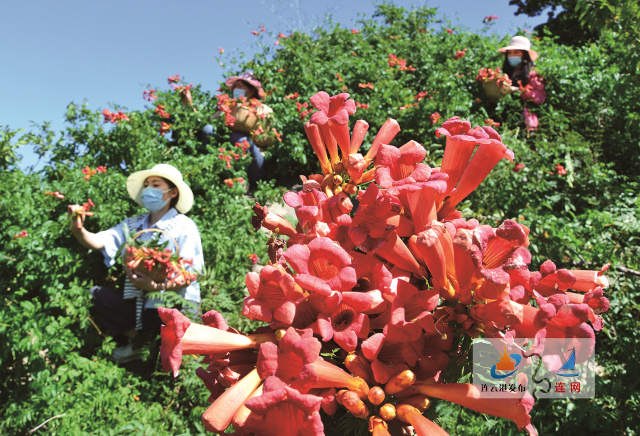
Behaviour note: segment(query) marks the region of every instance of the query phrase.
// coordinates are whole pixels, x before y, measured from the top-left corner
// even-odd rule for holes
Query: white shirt
[[[180,256],[184,259],[193,259],[193,270],[202,271],[204,261],[200,235],[196,225],[192,220],[183,214],[179,214],[175,208],[171,208],[152,228],[156,228],[165,231],[174,239],[178,246]],[[104,248],[101,250],[105,258],[106,267],[112,267],[116,262],[117,256],[122,256],[122,250],[126,241],[125,230],[125,221],[131,233],[150,228],[149,221],[150,213],[144,213],[124,220],[114,227],[96,234],[97,238],[104,244]],[[196,280],[182,290],[177,292],[187,300],[196,303],[200,303],[200,287]],[[144,232],[137,239],[145,241],[160,234],[159,243],[163,243],[168,240],[167,248],[175,252],[174,243],[165,234],[157,232]],[[144,308],[157,308],[158,301],[153,299],[146,298]]]

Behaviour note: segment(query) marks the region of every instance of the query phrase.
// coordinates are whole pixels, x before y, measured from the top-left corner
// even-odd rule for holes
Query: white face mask
[[[244,89],[236,88],[234,89],[233,90],[233,98],[245,97],[245,91]]]

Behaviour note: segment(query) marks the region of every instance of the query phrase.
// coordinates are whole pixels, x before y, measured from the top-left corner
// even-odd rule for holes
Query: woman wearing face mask
[[[266,95],[260,83],[252,72],[244,72],[237,76],[229,77],[224,84],[231,89],[231,97],[235,99],[242,98],[249,100],[253,99],[262,100]],[[257,181],[264,179],[265,173],[265,166],[264,157],[261,151],[246,133],[237,131],[233,133],[228,140],[232,144],[241,143],[246,140],[249,145],[249,151],[253,159],[247,168],[247,175],[250,190],[255,190]],[[258,115],[263,114],[267,115],[273,112],[266,104],[261,104],[255,108]],[[203,128],[202,132],[208,136],[215,136],[215,129],[213,125],[208,125]],[[216,118],[222,115],[222,111],[213,116]]]
[[[194,222],[184,215],[193,206],[193,193],[183,180],[181,173],[173,166],[166,164],[157,164],[151,170],[139,171],[130,175],[127,180],[127,190],[134,201],[149,211],[126,219],[113,228],[96,233],[86,230],[83,225],[84,219],[78,224],[77,220],[72,220],[71,231],[82,245],[93,250],[99,250],[103,253],[107,267],[113,266],[122,254],[122,249],[126,241],[125,231],[136,232],[147,229],[159,229],[167,233],[153,232],[142,232],[137,239],[143,241],[159,236],[159,244],[168,241],[167,248],[176,251],[175,242],[183,259],[193,259],[193,269],[200,272],[204,263],[200,234]],[[197,310],[200,299],[200,289],[197,281],[189,284],[179,281],[156,282],[144,273],[127,269],[124,289],[118,290],[107,287],[95,287],[91,289],[93,306],[91,312],[114,338],[119,345],[112,357],[118,362],[123,363],[139,358],[140,354],[131,344],[131,340],[141,330],[159,333],[161,323],[156,309],[158,301],[144,296],[148,292],[176,292],[192,304],[184,303],[193,311]],[[72,205],[67,208],[70,215],[81,206]]]
[[[504,73],[508,75],[511,80],[513,85],[519,87],[521,92],[520,96],[525,103],[524,111],[523,113],[528,133],[537,129],[538,123],[538,119],[534,112],[527,107],[527,102],[530,101],[540,106],[546,99],[546,93],[544,89],[544,82],[541,76],[537,72],[533,70],[534,66],[533,62],[538,59],[538,53],[531,49],[531,43],[529,39],[523,36],[514,36],[511,40],[508,46],[500,48],[499,51],[505,55],[503,66]]]

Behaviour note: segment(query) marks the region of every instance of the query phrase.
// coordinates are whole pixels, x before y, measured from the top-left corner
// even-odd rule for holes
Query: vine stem
[[[49,418],[40,424],[36,427],[28,431],[26,434],[29,435],[34,433],[49,422],[55,419],[60,418],[66,416],[66,414],[62,414],[60,415],[56,415]]]

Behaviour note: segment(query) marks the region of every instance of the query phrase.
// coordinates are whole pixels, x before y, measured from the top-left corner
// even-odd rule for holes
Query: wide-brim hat
[[[127,190],[131,197],[137,203],[142,206],[142,192],[144,188],[144,183],[146,179],[152,176],[160,177],[170,181],[175,185],[179,192],[179,197],[175,207],[178,212],[185,214],[192,208],[194,199],[193,193],[187,184],[183,180],[182,175],[178,169],[168,164],[157,164],[152,169],[139,171],[128,176],[126,184]]]
[[[523,36],[514,36],[511,40],[508,46],[500,48],[498,51],[502,53],[511,50],[516,50],[527,51],[532,61],[535,61],[538,57],[538,53],[531,49],[531,43],[529,39]]]
[[[239,80],[245,82],[246,84],[255,88],[260,98],[267,96],[261,85],[260,81],[255,77],[253,73],[249,72],[244,72],[237,76],[230,77],[225,81],[225,85],[230,88],[233,88],[234,84]]]

